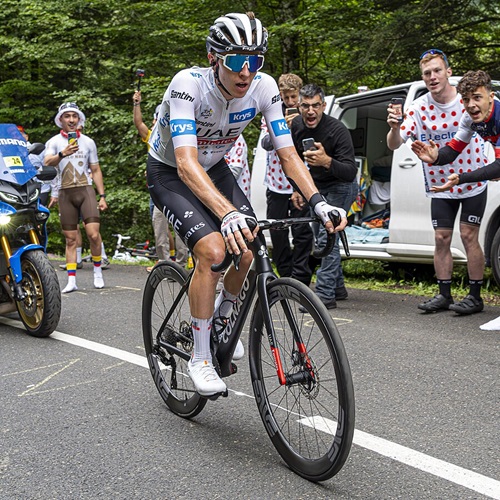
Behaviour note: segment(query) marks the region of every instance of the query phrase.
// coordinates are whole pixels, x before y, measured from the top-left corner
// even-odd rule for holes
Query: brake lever
[[[349,258],[350,254],[347,237],[345,232],[346,231],[342,230],[338,232],[339,236],[343,246],[345,255]],[[336,210],[332,210],[329,214],[329,216],[331,220],[334,227],[334,228],[340,225],[341,221],[341,217],[338,211]]]

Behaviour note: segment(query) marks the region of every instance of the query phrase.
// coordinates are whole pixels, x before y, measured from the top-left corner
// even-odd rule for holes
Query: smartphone
[[[77,143],[77,132],[68,132],[68,143],[71,144]]]
[[[302,144],[305,152],[310,150],[315,151],[316,149],[315,145],[314,144],[315,140],[312,138],[307,138],[302,140]]]
[[[287,107],[286,112],[287,115],[298,114],[299,112],[298,108],[288,108]]]
[[[397,115],[398,119],[398,120],[401,124],[404,121],[403,110],[404,99],[402,98],[392,98],[391,101],[393,113]]]

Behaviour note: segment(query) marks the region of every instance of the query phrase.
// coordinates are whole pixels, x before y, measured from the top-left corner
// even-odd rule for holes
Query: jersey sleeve
[[[262,90],[259,96],[259,105],[265,120],[269,134],[275,150],[278,150],[285,147],[293,146],[291,134],[283,114],[282,105],[278,87],[274,79],[268,75],[264,74],[259,74],[262,78],[261,86]]]
[[[175,75],[168,88],[165,98],[169,100],[170,118],[170,132],[174,149],[183,146],[191,146],[197,148],[197,143],[195,113],[196,108],[201,105],[201,100],[200,89],[190,71],[184,70]]]
[[[464,112],[460,120],[457,132],[452,140],[459,143],[463,143],[468,144],[471,140],[475,132],[472,130],[471,126],[473,122],[470,116],[467,112]]]
[[[89,161],[89,165],[94,164],[98,164],[99,162],[97,151],[97,148],[94,140],[89,138],[89,155],[88,159]]]

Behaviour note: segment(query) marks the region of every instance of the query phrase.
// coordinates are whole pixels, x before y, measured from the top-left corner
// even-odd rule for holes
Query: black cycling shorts
[[[169,222],[191,250],[199,240],[205,236],[214,232],[220,232],[221,222],[194,194],[184,182],[179,178],[177,169],[161,162],[148,155],[147,168],[147,178],[149,190],[154,203],[165,215]],[[214,184],[225,197],[242,213],[256,218],[248,199],[238,185],[224,158],[206,172]]]
[[[431,216],[434,229],[453,229],[455,220],[460,206],[462,207],[460,218],[460,223],[479,226],[486,207],[487,197],[487,188],[481,193],[472,197],[457,199],[431,198]]]

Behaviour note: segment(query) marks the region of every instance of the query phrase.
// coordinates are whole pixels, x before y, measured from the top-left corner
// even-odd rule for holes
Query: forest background
[[[144,122],[149,125],[173,74],[186,67],[207,65],[205,42],[208,28],[217,17],[228,12],[254,11],[268,29],[270,36],[264,71],[276,78],[283,72],[297,72],[306,83],[314,82],[322,86],[327,94],[342,95],[354,93],[360,84],[375,88],[420,79],[418,64],[420,53],[429,48],[438,48],[446,52],[456,76],[470,69],[485,69],[493,78],[500,79],[500,3],[496,0],[412,0],[408,1],[334,0],[209,1],[205,0],[3,0],[0,15],[0,122],[21,124],[28,130],[31,142],[44,142],[57,133],[53,119],[60,103],[75,100],[87,116],[85,132],[96,141],[110,208],[102,217],[102,234],[107,247],[113,245],[112,233],[130,234],[136,242],[152,237],[145,177],[146,149],[137,134],[132,121],[132,97],[136,84],[135,71],[139,68],[146,70],[142,83]],[[62,253],[64,247],[56,211],[50,219],[50,251]],[[245,133],[250,153],[256,145],[260,122],[257,118]]]

